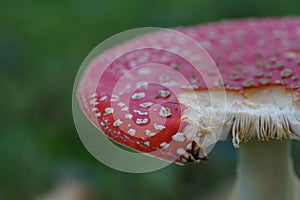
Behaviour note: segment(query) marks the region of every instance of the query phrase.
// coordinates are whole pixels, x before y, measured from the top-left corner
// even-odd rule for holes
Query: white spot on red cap
[[[119,120],[118,118],[115,122],[114,120],[113,126],[116,126],[114,127],[119,126],[123,123],[120,119]]]
[[[141,68],[143,69],[139,69],[138,72],[139,75],[149,75],[151,72],[151,68]]]
[[[153,105],[153,103],[151,102],[143,102],[145,103],[141,103],[140,106],[140,107],[145,108],[147,108]]]
[[[168,117],[172,115],[171,110],[168,108],[162,106],[160,110],[159,115],[162,117]]]
[[[126,104],[122,102],[119,102],[117,105],[120,107],[124,107]]]
[[[291,90],[292,89],[296,89],[300,87],[299,86],[295,84],[294,84],[290,85]]]
[[[172,139],[177,142],[184,142],[185,140],[186,139],[184,134],[180,132],[176,133],[176,134],[172,136]]]
[[[132,68],[138,65],[137,64],[137,63],[133,61],[130,61],[129,66]],[[129,57],[129,59],[130,59],[130,58]]]
[[[145,141],[144,144],[149,147],[150,147],[150,141]]]
[[[224,82],[221,80],[219,79],[214,82],[214,86],[219,87],[224,86]]]
[[[145,130],[147,136],[151,136],[150,137],[155,135],[157,133],[153,132],[149,131],[151,130]]]
[[[110,102],[111,100],[111,102],[115,102],[119,100],[119,96],[117,95],[112,95]]]
[[[258,78],[263,77],[264,73],[263,75],[263,72],[259,71],[255,71],[254,73],[254,77]]]
[[[259,83],[263,85],[266,85],[270,83],[271,82],[269,78],[262,78],[258,80]]]
[[[168,148],[170,146],[167,142],[163,142],[160,144],[160,148],[161,147],[164,149]]]
[[[167,81],[169,82],[164,82],[160,84],[166,87],[171,87],[178,86],[178,83],[177,83],[173,81]]]
[[[130,119],[132,119],[133,115],[131,114],[125,114],[125,118]]]
[[[134,109],[133,112],[134,112],[140,115],[148,115],[148,112],[143,112],[139,110]]]
[[[182,66],[178,63],[173,63],[170,65],[173,69],[177,70],[181,68]]]
[[[242,83],[243,87],[247,88],[248,87],[252,87],[257,85],[252,78],[249,78]]]
[[[161,75],[159,78],[159,79],[161,82],[165,82],[169,80],[170,80],[170,76],[166,75]]]
[[[108,108],[105,108],[105,113],[108,114],[112,114],[114,111],[114,109],[110,107],[106,107]]]
[[[98,108],[94,107],[95,108],[92,108],[93,113],[94,112],[98,111]]]
[[[177,150],[177,154],[182,155],[186,153],[186,151],[182,148],[178,148]]]
[[[283,78],[288,78],[292,76],[293,75],[293,71],[289,69],[283,69],[285,70],[281,71],[280,76]]]
[[[166,90],[159,90],[156,97],[161,97],[166,98],[170,96],[170,92]]]
[[[131,99],[135,100],[139,100],[140,99],[145,98],[146,94],[143,92],[139,92],[141,93],[134,93],[131,97]]]
[[[293,52],[287,52],[286,55],[286,59],[288,60],[292,60],[296,58],[297,56],[297,54]]]
[[[128,132],[129,135],[134,136],[136,134],[136,130],[134,129],[129,129]]]
[[[89,95],[89,98],[93,98],[97,97],[97,93],[91,93],[93,94]]]
[[[102,96],[100,99],[100,101],[105,101],[107,98],[107,96]]]
[[[126,106],[122,108],[121,111],[128,111],[130,109]]]
[[[136,119],[136,124],[140,125],[141,124],[146,124],[148,122],[148,118],[143,118],[145,119],[139,118]]]
[[[291,77],[292,78],[290,79],[295,81],[299,79],[300,78],[296,75],[294,75]]]
[[[166,126],[157,124],[158,123],[154,123],[153,125],[156,130],[162,130],[166,128]]]
[[[191,76],[190,78],[190,82],[193,83],[194,83],[198,82],[199,78],[195,76]]]
[[[131,84],[127,84],[125,87],[126,89],[130,89],[131,88]]]
[[[90,104],[93,105],[98,105],[100,103],[96,101],[98,100],[96,99],[92,99],[94,100],[90,100]]]
[[[140,81],[142,82],[138,82],[136,85],[136,88],[147,88],[148,86],[148,82],[144,81]]]

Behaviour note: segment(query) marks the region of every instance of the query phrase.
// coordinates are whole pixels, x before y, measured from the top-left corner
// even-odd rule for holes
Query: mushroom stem
[[[277,200],[300,200],[300,190],[298,179],[294,171],[293,162],[291,156],[291,146],[288,140],[281,141],[259,142],[252,139],[250,142],[241,144],[239,151],[239,158],[237,172],[237,180],[235,190],[230,199],[243,200],[264,200],[268,199]]]

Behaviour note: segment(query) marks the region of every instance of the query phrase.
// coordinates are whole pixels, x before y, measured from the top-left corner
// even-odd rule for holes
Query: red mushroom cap
[[[221,80],[216,74],[210,62],[202,63],[208,76],[212,76],[213,86],[207,83],[191,63],[179,55],[163,50],[172,47],[177,38],[167,38],[163,32],[149,34],[118,46],[102,54],[91,63],[81,79],[78,90],[78,97],[82,108],[89,119],[110,138],[119,143],[136,150],[169,161],[175,161],[180,164],[207,158],[206,150],[199,145],[199,139],[204,135],[213,135],[215,128],[207,128],[207,118],[218,119],[218,111],[211,115],[208,89],[218,91],[221,87],[226,87],[228,104],[232,112],[227,115],[225,126],[217,124],[216,129],[222,129],[224,138],[231,137],[227,135],[232,130],[232,139],[237,148],[239,141],[245,141],[254,136],[244,134],[241,125],[247,119],[253,120],[254,115],[260,117],[263,123],[268,120],[261,117],[265,106],[280,110],[286,105],[300,107],[300,52],[300,18],[285,18],[283,19],[269,19],[230,21],[178,29],[198,42],[205,48],[215,61],[222,76]],[[278,138],[294,136],[300,132],[298,121],[299,113],[293,113],[292,118],[287,119],[290,123],[295,122],[291,127],[282,124],[281,117],[286,115],[280,111],[278,115],[269,118],[273,120],[278,119],[279,123],[272,126],[281,133],[273,135],[267,135],[272,131],[268,130],[257,138],[267,139],[274,137]],[[133,46],[137,47],[144,43],[159,43],[163,49],[139,49],[135,51],[125,52]],[[276,102],[272,104],[273,96],[287,94],[288,103]],[[266,95],[266,90],[270,92],[270,99],[257,98],[258,95]],[[248,131],[257,128],[255,124],[247,125]],[[197,91],[197,98],[193,97],[193,92],[186,92],[187,89]],[[110,63],[110,58],[119,55],[117,59]],[[181,44],[182,48],[189,49],[188,44]],[[239,109],[246,112],[247,116],[240,113]],[[219,137],[215,136],[211,140],[218,141]],[[199,110],[195,109],[199,104],[203,107]],[[197,120],[199,115],[206,120]],[[220,107],[220,112],[225,113],[224,109]],[[199,126],[199,130],[190,129]],[[258,88],[268,88],[262,91]],[[243,116],[238,119],[237,114]]]
[[[283,18],[281,19],[273,18],[267,19],[250,19],[246,20],[226,21],[214,24],[209,24],[201,26],[188,28],[181,28],[179,30],[197,40],[209,53],[213,58],[221,71],[225,86],[228,90],[242,90],[245,88],[269,85],[281,85],[288,89],[292,89],[300,91],[300,79],[299,75],[300,61],[300,18]]]

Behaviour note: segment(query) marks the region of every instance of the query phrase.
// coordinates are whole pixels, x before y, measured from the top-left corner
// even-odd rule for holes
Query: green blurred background
[[[228,191],[234,177],[236,160],[236,153],[229,142],[218,144],[210,156],[210,161],[199,165],[193,164],[183,167],[172,165],[156,172],[145,174],[129,174],[116,171],[105,166],[91,156],[82,144],[73,125],[71,103],[73,82],[80,65],[89,52],[99,43],[109,37],[122,31],[139,27],[172,27],[182,25],[191,25],[231,18],[296,15],[300,15],[300,1],[260,0],[245,1],[239,0],[192,0],[188,1],[178,0],[154,0],[150,1],[142,0],[119,1],[113,0],[63,0],[25,1],[3,0],[0,3],[0,113],[0,200],[34,199],[52,192],[54,188],[60,188],[63,181],[79,183],[84,190],[96,199],[165,199],[224,199],[219,197],[222,190]],[[299,145],[295,143],[293,151],[297,172],[300,172]]]

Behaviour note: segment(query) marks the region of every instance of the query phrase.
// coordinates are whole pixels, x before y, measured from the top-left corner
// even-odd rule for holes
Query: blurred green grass
[[[300,1],[262,0],[247,1],[235,0],[220,1],[214,0],[196,0],[184,1],[180,0],[150,1],[141,0],[121,1],[74,0],[16,1],[1,0],[0,5],[0,86],[1,90],[0,107],[0,155],[1,159],[0,170],[0,199],[32,199],[48,190],[57,179],[63,176],[72,176],[90,183],[94,188],[99,199],[187,199],[204,198],[206,194],[215,192],[217,187],[233,177],[236,155],[229,143],[219,144],[212,153],[210,162],[200,165],[190,165],[184,168],[173,165],[159,171],[142,175],[117,172],[101,164],[90,155],[81,143],[74,126],[72,118],[71,103],[73,82],[80,64],[92,48],[105,39],[122,31],[138,27],[171,27],[183,25],[190,25],[231,18],[300,15]],[[300,152],[299,145],[295,145],[294,155]],[[299,173],[300,166],[296,165]],[[297,158],[296,164],[300,162]]]

